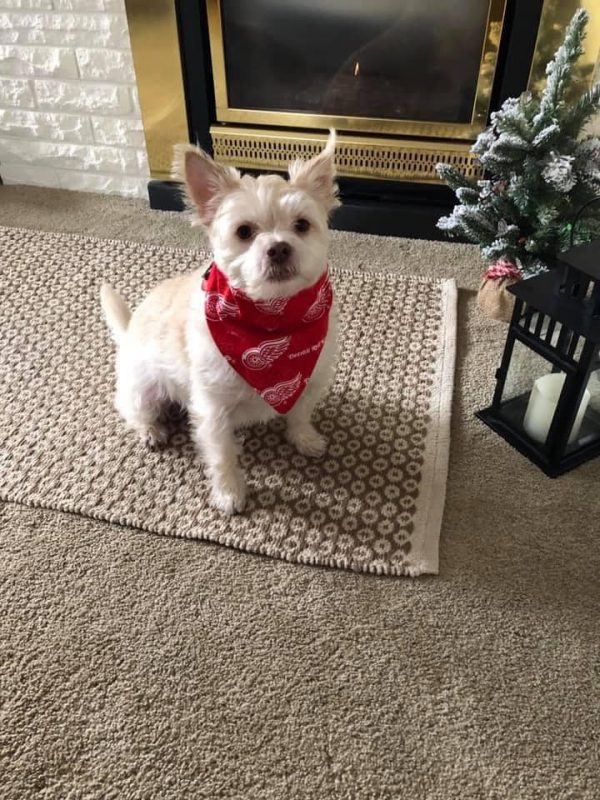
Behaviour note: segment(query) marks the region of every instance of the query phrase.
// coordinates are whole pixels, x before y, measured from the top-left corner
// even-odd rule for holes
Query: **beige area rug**
[[[2,336],[0,344],[0,497],[25,504],[69,511],[157,533],[202,539],[291,561],[393,575],[437,573],[439,536],[446,484],[456,328],[456,293],[454,280],[431,280],[331,267],[341,318],[341,357],[334,386],[317,411],[316,424],[329,440],[328,454],[320,461],[307,460],[284,441],[281,421],[246,430],[242,463],[249,481],[249,501],[245,514],[226,519],[207,505],[207,486],[183,423],[174,431],[170,447],[161,453],[147,452],[125,428],[112,407],[114,368],[113,348],[100,315],[98,292],[101,282],[108,279],[135,305],[158,280],[197,267],[207,255],[193,251],[0,227]]]

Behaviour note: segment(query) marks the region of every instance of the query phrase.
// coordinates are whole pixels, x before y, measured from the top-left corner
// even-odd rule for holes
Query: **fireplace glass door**
[[[369,0],[208,0],[209,28],[218,119],[223,122],[292,126],[296,128],[322,128],[333,125],[342,130],[376,133],[407,133],[469,139],[485,126],[506,0]]]

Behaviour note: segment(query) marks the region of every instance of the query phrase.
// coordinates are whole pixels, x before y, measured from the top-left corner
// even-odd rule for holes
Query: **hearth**
[[[469,151],[473,139],[488,125],[489,115],[506,98],[538,82],[555,40],[560,39],[563,18],[582,3],[574,0],[444,0],[435,3],[407,0],[265,0],[183,0],[126,0],[153,181],[148,185],[152,207],[177,207],[178,195],[168,178],[171,145],[185,137],[198,142],[220,161],[248,170],[284,170],[291,159],[319,152],[329,126],[338,129],[337,163],[344,206],[335,213],[334,226],[347,229],[438,238],[434,221],[452,205],[452,194],[439,184],[434,165],[441,160],[452,163],[467,174],[476,176],[481,170]],[[583,61],[583,74],[591,73],[598,51],[600,13],[592,8],[591,45]]]

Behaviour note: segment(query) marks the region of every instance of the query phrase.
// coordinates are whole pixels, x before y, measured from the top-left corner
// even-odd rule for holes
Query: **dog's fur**
[[[227,363],[213,341],[205,319],[201,270],[167,280],[154,289],[132,314],[123,299],[107,284],[101,288],[102,308],[117,345],[117,376],[116,407],[126,421],[150,446],[164,445],[167,434],[159,418],[166,402],[178,403],[188,409],[196,443],[204,460],[211,483],[211,503],[226,514],[243,511],[247,486],[238,462],[238,451],[234,431],[238,427],[273,418],[276,413]],[[309,161],[290,164],[288,182],[279,176],[241,177],[237,170],[218,165],[196,146],[179,147],[174,171],[184,180],[195,223],[207,228],[216,262],[234,287],[241,289],[254,300],[292,295],[316,283],[326,269],[328,241],[328,214],[337,204],[334,176],[335,135],[332,130],[324,151]],[[288,438],[302,454],[317,457],[323,454],[327,444],[311,423],[312,411],[327,387],[334,369],[336,352],[336,307],[331,310],[329,330],[321,355],[304,392],[286,417]],[[278,242],[287,242],[292,252],[283,264],[275,262],[267,253]],[[240,226],[250,226],[253,236],[247,240],[239,237]],[[305,233],[295,229],[298,219],[307,220],[310,226]]]

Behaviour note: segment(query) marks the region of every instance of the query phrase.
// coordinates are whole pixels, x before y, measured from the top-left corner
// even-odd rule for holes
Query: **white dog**
[[[325,149],[312,160],[290,164],[288,182],[279,176],[241,177],[237,170],[219,165],[197,147],[178,147],[175,171],[185,181],[186,193],[195,216],[194,223],[206,227],[214,253],[214,262],[207,275],[203,270],[169,279],[155,288],[132,314],[123,299],[108,285],[102,286],[101,301],[106,320],[117,343],[117,376],[116,407],[125,420],[151,447],[166,443],[167,434],[160,417],[166,403],[178,403],[188,409],[195,440],[204,460],[211,483],[211,504],[229,515],[244,510],[247,484],[239,465],[235,428],[286,414],[288,440],[304,455],[320,457],[327,444],[311,423],[311,413],[333,377],[336,355],[336,321],[327,272],[328,214],[338,204],[334,172],[335,135],[332,130]]]

